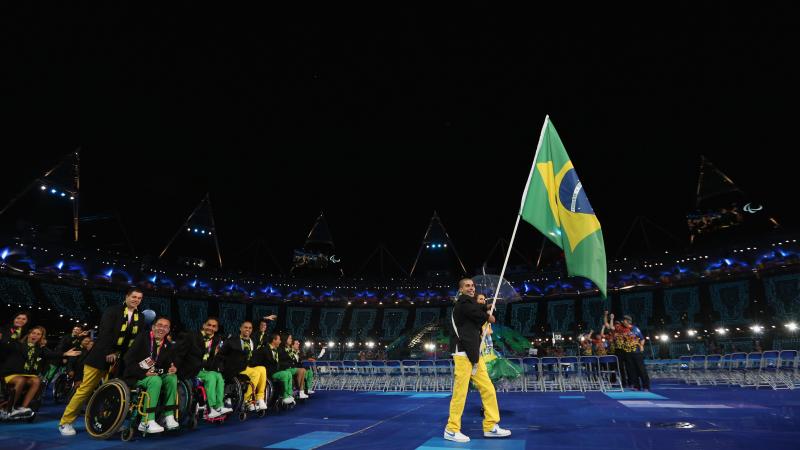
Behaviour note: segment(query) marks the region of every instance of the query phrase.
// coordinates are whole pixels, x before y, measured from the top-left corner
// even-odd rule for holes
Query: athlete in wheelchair
[[[293,388],[292,381],[295,371],[292,370],[294,361],[286,356],[284,351],[281,348],[281,336],[277,333],[272,333],[270,337],[269,344],[259,349],[259,359],[262,360],[271,378],[275,392],[274,401],[276,407],[289,409],[295,406],[295,400],[293,396]]]
[[[83,369],[86,357],[93,346],[94,342],[90,336],[87,335],[82,337],[78,345],[67,349],[76,349],[82,352],[77,356],[66,358],[66,365],[63,371],[57,375],[52,382],[52,393],[55,403],[65,403],[69,402],[71,398],[79,387],[83,379]]]
[[[201,331],[187,332],[183,334],[176,348],[176,358],[179,367],[178,376],[186,391],[190,405],[188,417],[184,417],[187,421],[190,428],[195,426],[198,418],[210,422],[222,422],[233,409],[224,406],[225,388],[222,373],[222,358],[220,354],[222,339],[217,333],[219,326],[218,318],[210,317],[203,323]]]
[[[137,430],[145,435],[160,433],[166,430],[177,430],[180,426],[174,416],[178,410],[177,401],[178,382],[174,360],[173,344],[167,339],[170,328],[170,320],[164,316],[155,321],[150,332],[139,334],[124,358],[125,367],[122,379],[113,379],[101,385],[92,396],[87,404],[85,418],[87,431],[93,438],[106,439],[119,431],[127,418],[128,424],[122,431],[122,440],[130,440]],[[157,412],[163,419],[163,426],[156,421]]]
[[[238,412],[240,420],[244,420],[249,412],[255,412],[260,416],[265,415],[267,408],[266,400],[271,389],[266,370],[259,357],[255,346],[255,342],[251,337],[253,327],[251,321],[244,321],[240,327],[240,333],[238,337],[231,337],[225,341],[220,352],[224,362],[223,372],[225,387],[225,401],[230,403],[228,407]]]
[[[46,331],[44,327],[38,326],[32,328],[28,333],[17,340],[3,340],[0,344],[5,359],[0,370],[0,376],[2,380],[3,399],[0,403],[0,418],[14,420],[23,419],[32,421],[41,403],[41,397],[44,386],[40,375],[47,367],[48,361],[54,361],[64,357],[77,356],[81,352],[77,350],[70,350],[64,353],[46,349]]]

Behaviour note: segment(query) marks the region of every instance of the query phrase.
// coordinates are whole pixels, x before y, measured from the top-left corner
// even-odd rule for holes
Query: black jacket
[[[454,321],[456,329],[452,336],[450,345],[454,353],[462,351],[466,353],[471,363],[475,364],[479,361],[482,330],[482,326],[488,319],[488,314],[485,306],[477,303],[476,298],[461,294],[458,298],[455,305],[450,323],[452,328]]]
[[[12,335],[16,329],[14,328],[13,325],[14,324],[3,327],[0,331],[2,335],[0,338],[0,343],[7,344],[14,342],[26,335],[29,327],[27,326],[23,326],[17,338],[16,339],[12,338]]]
[[[145,333],[139,333],[131,348],[125,353],[124,360],[124,372],[122,378],[131,386],[135,385],[138,381],[144,378],[147,371],[140,367],[139,363],[149,357],[156,361],[155,367],[162,370],[165,375],[172,364],[175,363],[174,356],[174,344],[165,338],[157,357],[156,359],[157,346],[149,331]]]
[[[290,352],[285,346],[281,345],[278,350],[279,354],[279,369],[280,371],[295,367],[296,367],[295,361]]]
[[[254,342],[255,342],[256,348],[260,348],[269,345],[269,338],[271,333],[269,331],[262,333],[259,331],[254,331],[251,336]]]
[[[221,353],[222,338],[219,334],[215,335],[211,340],[209,357],[203,362],[203,358],[207,351],[204,339],[200,331],[184,333],[175,348],[175,354],[176,366],[179,368],[178,375],[180,379],[187,379],[196,377],[201,369],[212,371],[223,372],[223,360]]]
[[[11,351],[12,347],[8,346],[8,345],[18,341],[21,338],[26,335],[27,331],[29,327],[25,326],[21,329],[19,334],[16,338],[12,338],[12,335],[16,329],[14,328],[13,323],[3,327],[0,331],[1,336],[0,337],[0,364],[6,360],[6,353]]]
[[[82,336],[72,336],[72,334],[69,334],[62,337],[58,345],[57,350],[64,352],[66,352],[72,349],[76,349],[80,347],[81,342],[83,338]]]
[[[277,349],[278,353],[278,360],[276,361],[272,353],[270,345],[266,344],[258,350],[254,357],[254,361],[259,365],[264,366],[267,370],[268,377],[271,378],[276,373],[285,368],[286,367],[281,368],[283,365],[281,350],[282,350],[282,345]]]
[[[24,367],[27,357],[28,347],[27,343],[19,341],[13,341],[0,344],[0,348],[2,348],[4,358],[0,370],[0,377],[15,374],[30,374],[35,375],[44,372],[47,368],[50,362],[58,360],[62,353],[36,345],[33,358],[38,364],[38,368],[25,371]]]
[[[291,358],[292,362],[292,367],[300,368],[304,368],[303,363],[305,356],[301,349],[297,354],[292,353],[292,354],[288,356]]]
[[[80,349],[80,344],[82,339],[81,335],[76,337],[69,334],[61,338],[56,350],[62,353],[62,354],[70,350],[75,349]],[[83,356],[84,361],[86,356],[85,352],[77,357],[62,358],[61,360],[57,361],[57,365],[61,365],[63,366],[70,365],[70,361]]]
[[[98,331],[98,337],[92,349],[86,359],[85,364],[97,369],[105,371],[110,367],[105,359],[107,355],[118,351],[124,356],[129,347],[128,341],[137,338],[132,332],[135,324],[139,335],[148,334],[144,332],[144,318],[141,312],[136,311],[138,314],[138,321],[135,320],[137,315],[135,313],[131,325],[126,329],[125,340],[121,348],[117,346],[117,342],[120,335],[123,318],[124,305],[115,305],[108,308],[104,312],[101,319]]]
[[[255,364],[256,355],[258,351],[255,349],[252,350],[252,357],[249,357],[248,353],[243,350],[240,336],[234,336],[225,340],[220,353],[223,358],[223,375],[225,379],[231,379],[243,371],[247,367],[261,364]],[[253,346],[255,346],[255,341],[253,340]]]

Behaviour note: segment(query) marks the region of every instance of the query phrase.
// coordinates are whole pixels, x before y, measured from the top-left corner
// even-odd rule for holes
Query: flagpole
[[[496,300],[499,293],[515,239],[516,234],[523,210],[534,171],[537,159],[542,146],[543,138],[549,122],[549,115],[546,115],[540,134],[540,135],[532,166],[522,197],[519,211],[516,218],[516,222],[514,227],[500,275],[500,279],[497,285],[490,309],[489,314],[493,314],[496,304]],[[484,337],[485,339],[486,329],[484,329]]]

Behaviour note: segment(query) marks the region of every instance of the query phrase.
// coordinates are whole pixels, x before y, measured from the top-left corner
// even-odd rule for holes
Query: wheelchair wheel
[[[71,400],[77,390],[77,388],[74,383],[73,383],[69,391],[66,395],[64,403],[68,404]]]
[[[107,439],[117,432],[127,416],[131,395],[130,390],[125,382],[119,379],[113,379],[103,384],[96,390],[87,403],[85,416],[85,427],[90,436],[97,439]]]
[[[52,396],[56,404],[63,404],[67,402],[67,398],[72,387],[72,380],[63,371],[56,375],[56,376],[51,383],[52,385]]]
[[[244,407],[242,406],[244,393],[241,381],[234,377],[233,379],[225,381],[224,390],[224,400],[230,402],[230,407],[234,412],[238,412]]]
[[[135,429],[131,427],[123,429],[120,437],[122,441],[126,441],[127,442],[132,440],[135,434]]]
[[[271,380],[267,380],[265,390],[265,401],[268,406],[270,406],[273,404],[275,395],[275,391]]]
[[[193,418],[196,424],[196,401],[194,397],[193,383],[189,380],[179,380],[177,386],[177,414],[178,422],[182,428],[192,428],[190,425]]]

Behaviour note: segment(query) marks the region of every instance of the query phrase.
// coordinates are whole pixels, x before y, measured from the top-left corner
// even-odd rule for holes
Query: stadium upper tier
[[[449,301],[456,293],[457,278],[446,275],[435,279],[405,278],[374,279],[366,278],[308,279],[186,266],[170,266],[146,257],[127,257],[84,250],[79,252],[18,243],[0,246],[0,271],[30,275],[43,280],[74,280],[97,287],[121,287],[134,285],[156,292],[237,299],[254,299],[263,298],[328,302],[354,301],[383,302]],[[748,273],[795,271],[800,267],[800,250],[793,236],[779,241],[740,244],[723,250],[680,254],[664,252],[637,259],[625,258],[609,261],[609,292],[640,288],[678,286],[695,283],[703,279],[713,280]],[[519,269],[509,272],[506,277],[523,298],[594,296],[598,291],[591,282],[582,278],[568,277],[562,263],[557,263],[538,271]]]

